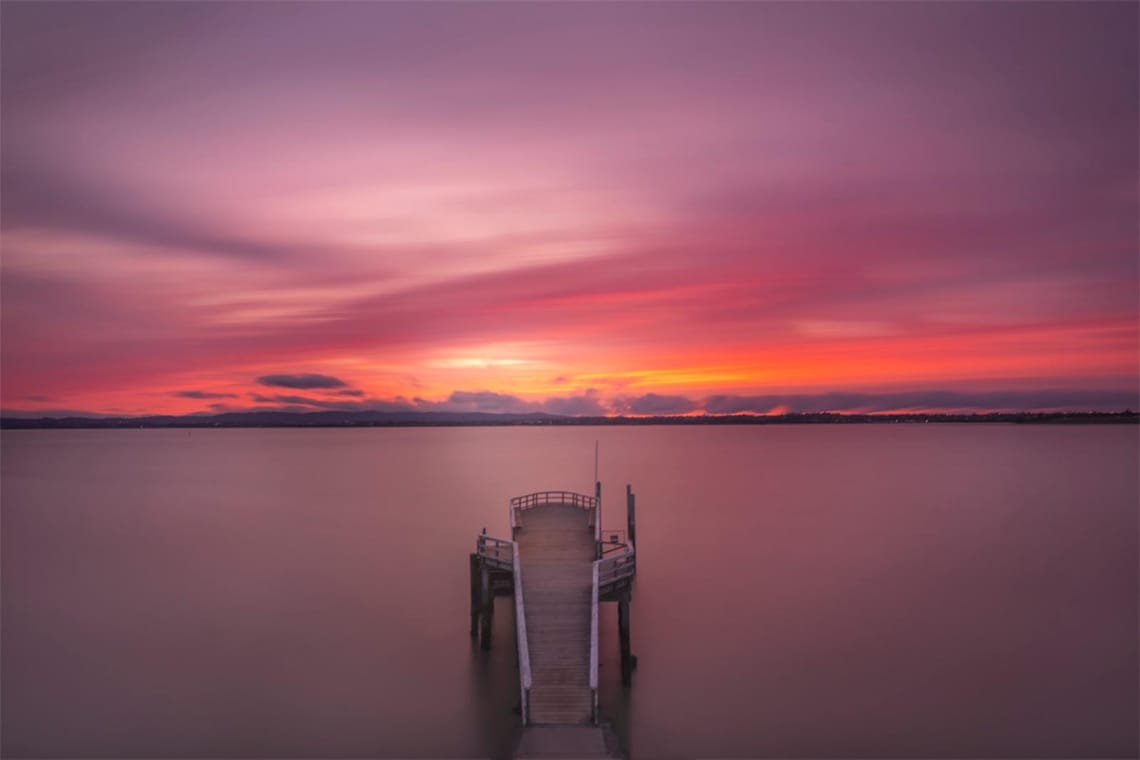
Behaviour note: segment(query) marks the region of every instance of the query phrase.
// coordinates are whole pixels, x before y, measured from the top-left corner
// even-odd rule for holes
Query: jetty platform
[[[623,686],[631,683],[635,660],[630,650],[630,599],[636,571],[635,532],[635,498],[630,487],[626,489],[626,528],[603,531],[600,483],[592,496],[568,491],[543,491],[513,498],[509,501],[510,539],[480,534],[470,558],[471,602],[471,633],[484,649],[490,648],[495,595],[513,596],[519,679],[519,707],[523,728],[515,753],[517,759],[566,757],[589,758],[621,757],[612,738],[600,724],[598,689],[599,605],[604,602],[617,603]]]

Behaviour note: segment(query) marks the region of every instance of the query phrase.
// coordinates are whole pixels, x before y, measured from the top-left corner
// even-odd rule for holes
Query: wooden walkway
[[[485,650],[490,647],[495,594],[513,594],[519,667],[520,703],[523,729],[516,758],[620,758],[613,732],[599,725],[598,700],[599,602],[617,602],[623,685],[628,687],[635,658],[630,654],[629,619],[630,588],[636,571],[634,497],[627,485],[627,528],[625,541],[619,541],[620,531],[610,531],[602,543],[600,483],[592,496],[566,491],[545,491],[512,498],[509,503],[511,540],[480,534],[474,552],[470,557],[471,585],[471,633]]]
[[[575,506],[562,504],[545,504],[526,510],[523,526],[516,531],[522,570],[521,576],[532,679],[529,706],[529,722],[544,725],[588,724],[593,720],[593,697],[590,685],[591,620],[593,563],[596,557],[595,535],[589,512]]]

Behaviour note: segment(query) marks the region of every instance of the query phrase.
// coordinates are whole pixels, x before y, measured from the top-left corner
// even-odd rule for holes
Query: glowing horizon
[[[3,5],[0,408],[10,413],[173,414],[261,409],[437,409],[602,414],[755,412],[861,400],[862,409],[1021,409],[1112,410],[1140,406],[1137,8],[1136,4],[266,4],[15,3]]]

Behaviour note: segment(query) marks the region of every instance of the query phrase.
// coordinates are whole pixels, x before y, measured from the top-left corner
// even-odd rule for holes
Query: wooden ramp
[[[629,612],[630,586],[636,571],[634,503],[631,489],[627,486],[628,539],[620,543],[610,530],[608,543],[602,543],[600,483],[592,496],[566,491],[544,491],[510,499],[511,540],[488,536],[485,529],[476,541],[476,552],[470,555],[471,589],[471,633],[485,650],[490,647],[495,594],[503,591],[513,594],[520,683],[520,710],[523,728],[516,758],[621,758],[618,742],[612,731],[598,722],[598,602],[617,601],[622,661],[622,684],[628,686],[634,659],[629,651]]]
[[[529,703],[529,721],[539,725],[590,724],[593,718],[590,673],[592,585],[593,563],[596,557],[595,533],[591,521],[591,513],[576,506],[564,504],[544,504],[527,509],[522,527],[515,530],[518,546],[532,681]]]

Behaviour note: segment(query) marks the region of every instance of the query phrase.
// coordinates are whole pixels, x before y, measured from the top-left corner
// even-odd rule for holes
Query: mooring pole
[[[621,594],[618,603],[618,615],[621,663],[621,675],[622,685],[626,687],[631,686],[632,676],[632,659],[630,637],[630,623],[629,594],[626,592]]]
[[[478,628],[481,602],[480,565],[479,557],[477,553],[472,553],[470,556],[470,635],[475,638],[478,634]]]
[[[482,649],[489,650],[491,646],[492,627],[494,606],[494,599],[490,584],[490,573],[486,563],[481,563],[480,579],[481,611],[481,620],[480,643]]]
[[[601,559],[603,553],[601,540],[603,528],[601,521],[602,520],[601,505],[601,483],[597,479],[595,482],[595,535],[596,559]]]
[[[627,534],[628,542],[634,545],[635,549],[637,548],[635,532],[635,495],[631,489],[631,485],[627,484]]]

